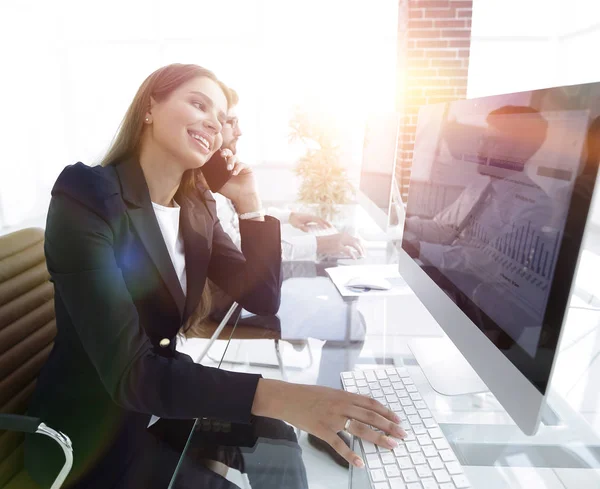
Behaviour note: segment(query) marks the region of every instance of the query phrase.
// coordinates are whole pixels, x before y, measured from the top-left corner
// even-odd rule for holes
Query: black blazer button
[[[159,343],[160,347],[165,348],[169,346],[170,344],[170,340],[167,338],[163,338]]]

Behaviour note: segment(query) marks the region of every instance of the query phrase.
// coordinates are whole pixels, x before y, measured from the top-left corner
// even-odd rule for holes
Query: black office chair
[[[50,489],[59,489],[71,470],[73,460],[71,442],[67,436],[45,425],[40,419],[24,416],[39,373],[50,352],[56,332],[52,285],[46,267],[43,248],[44,230],[31,228],[22,230],[0,237],[0,489],[36,489],[37,485],[29,478],[23,464],[24,433],[36,433],[52,438],[60,445],[65,455],[65,463]]]

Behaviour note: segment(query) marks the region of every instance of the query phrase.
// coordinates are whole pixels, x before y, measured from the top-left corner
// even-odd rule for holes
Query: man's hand
[[[322,255],[339,257],[358,258],[365,255],[364,249],[359,239],[346,233],[340,233],[328,236],[317,236],[317,253]]]
[[[330,223],[320,217],[308,214],[292,212],[289,217],[289,222],[292,226],[306,232],[310,231],[311,225],[315,226],[319,229],[326,229],[332,227]]]

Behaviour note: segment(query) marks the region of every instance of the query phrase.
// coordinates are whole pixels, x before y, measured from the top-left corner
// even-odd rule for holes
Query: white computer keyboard
[[[408,435],[402,440],[398,440],[399,446],[392,450],[377,446],[369,442],[360,440],[366,466],[373,489],[462,489],[471,487],[462,468],[448,442],[421,396],[406,368],[388,368],[382,369],[347,372],[340,373],[345,391],[363,394],[375,398],[400,416],[402,426]]]

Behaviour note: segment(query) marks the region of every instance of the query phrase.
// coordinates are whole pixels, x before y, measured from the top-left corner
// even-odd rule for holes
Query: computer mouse
[[[347,287],[352,288],[366,290],[390,290],[392,286],[389,281],[384,278],[375,276],[360,276],[350,279],[346,284]]]

